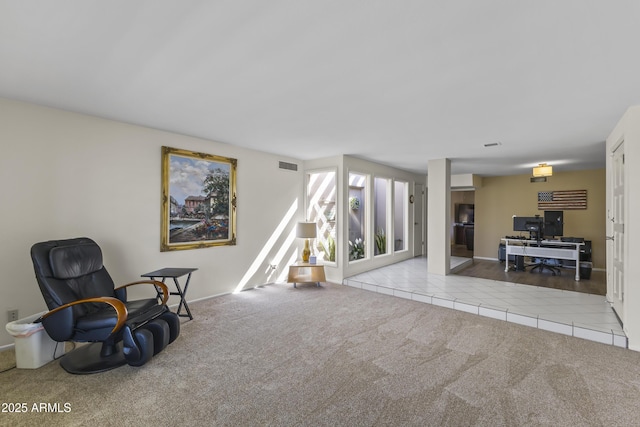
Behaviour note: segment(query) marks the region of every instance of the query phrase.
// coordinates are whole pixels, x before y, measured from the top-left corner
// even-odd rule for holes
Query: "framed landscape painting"
[[[237,163],[236,159],[162,146],[161,247],[161,251],[193,249],[215,246],[236,244],[236,185]]]

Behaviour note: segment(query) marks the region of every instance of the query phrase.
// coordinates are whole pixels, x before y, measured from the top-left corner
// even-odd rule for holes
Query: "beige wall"
[[[303,162],[220,143],[0,98],[0,139],[3,149],[0,161],[2,212],[0,259],[0,316],[6,316],[7,309],[18,309],[20,318],[43,311],[46,307],[35,280],[29,253],[31,245],[39,241],[85,236],[95,239],[102,246],[106,266],[118,285],[139,279],[141,274],[163,267],[196,267],[186,298],[193,300],[231,292],[240,286],[247,288],[274,281],[286,274],[288,261],[298,253],[298,239],[294,239],[295,223],[303,218]],[[182,251],[160,252],[161,149],[163,145],[238,159],[237,190],[237,245]],[[297,163],[301,166],[297,172],[277,168],[279,160]],[[2,327],[0,331],[0,348],[14,341]],[[279,266],[275,272],[268,268],[270,263]],[[178,302],[173,296],[169,304]]]
[[[605,168],[574,172],[557,172],[544,183],[530,183],[530,175],[523,175],[499,177],[485,177],[481,188],[477,189],[475,195],[475,226],[474,257],[496,259],[500,239],[506,235],[518,235],[513,230],[512,215],[525,216],[543,215],[544,211],[537,209],[537,192],[542,191],[575,190],[587,189],[587,210],[564,210],[564,236],[583,237],[592,241],[594,268],[605,269],[605,231],[606,195]]]
[[[475,199],[475,191],[452,191],[451,196],[451,205],[452,213],[456,212],[455,211],[455,205],[462,203],[473,204]],[[453,216],[452,219],[453,221]]]

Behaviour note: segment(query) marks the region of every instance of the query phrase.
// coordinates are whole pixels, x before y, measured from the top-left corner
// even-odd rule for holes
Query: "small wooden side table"
[[[289,270],[287,282],[292,283],[295,289],[297,283],[316,283],[316,286],[320,287],[320,282],[325,282],[326,280],[325,276],[324,265],[320,264],[312,264],[301,262],[299,262],[289,266]]]

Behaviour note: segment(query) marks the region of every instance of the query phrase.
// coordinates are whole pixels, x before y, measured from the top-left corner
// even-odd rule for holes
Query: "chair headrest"
[[[70,279],[80,277],[99,270],[103,268],[103,261],[101,249],[96,243],[80,243],[68,246],[60,246],[52,248],[49,253],[49,260],[52,272],[54,277],[60,279]]]

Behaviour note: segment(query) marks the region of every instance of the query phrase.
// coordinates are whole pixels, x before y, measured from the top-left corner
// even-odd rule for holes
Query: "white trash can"
[[[14,337],[15,345],[16,367],[23,369],[33,369],[38,368],[64,354],[65,343],[58,343],[50,338],[44,329],[42,323],[32,323],[46,312],[44,312],[21,319],[6,324],[6,330]]]

